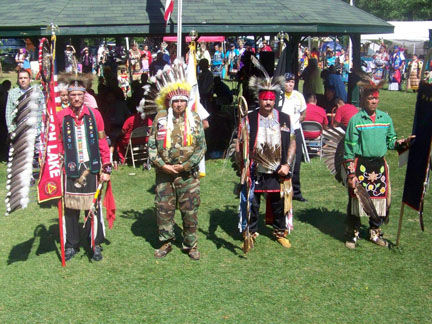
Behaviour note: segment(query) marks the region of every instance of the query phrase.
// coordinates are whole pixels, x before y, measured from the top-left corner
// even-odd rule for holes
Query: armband
[[[104,164],[102,167],[102,172],[106,174],[111,174],[112,172],[112,165],[111,163],[107,163],[108,164]]]

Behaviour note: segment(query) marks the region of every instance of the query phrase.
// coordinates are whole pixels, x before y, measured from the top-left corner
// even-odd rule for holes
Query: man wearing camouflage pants
[[[174,229],[174,216],[176,207],[178,203],[183,222],[183,250],[194,260],[199,260],[200,256],[197,247],[197,233],[198,219],[197,214],[200,201],[200,186],[198,166],[206,151],[206,145],[202,123],[198,115],[187,108],[187,102],[189,95],[189,91],[184,89],[178,89],[166,97],[166,102],[169,102],[169,108],[158,113],[154,120],[149,141],[149,152],[150,160],[156,168],[156,191],[155,202],[158,228],[159,232],[159,239],[163,244],[161,248],[156,250],[154,254],[156,258],[164,258],[172,249],[172,242],[175,238]]]

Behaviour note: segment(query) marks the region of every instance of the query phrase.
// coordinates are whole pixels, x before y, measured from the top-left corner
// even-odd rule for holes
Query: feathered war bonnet
[[[285,90],[285,80],[283,76],[280,76],[271,78],[266,70],[254,56],[251,56],[252,64],[263,73],[264,77],[252,76],[249,81],[249,87],[254,93],[256,97],[261,99],[268,96],[272,97],[272,95],[274,100],[278,94]]]
[[[152,78],[152,81],[155,82],[157,88],[159,92],[155,99],[155,102],[159,110],[165,110],[169,108],[173,100],[184,100],[188,101],[190,96],[191,86],[186,79],[186,75],[184,65],[182,61],[176,59],[172,66],[165,65],[164,69],[158,71],[155,78]]]
[[[144,86],[144,97],[137,110],[141,112],[141,117],[145,116],[145,108],[149,110],[154,107],[161,111],[166,109],[167,113],[167,129],[164,141],[164,148],[171,148],[171,134],[174,127],[173,123],[174,115],[171,105],[174,100],[180,100],[189,101],[191,86],[187,81],[184,64],[182,60],[176,59],[171,66],[165,65],[164,69],[157,72],[156,76],[153,77],[149,80],[156,86],[156,90],[153,86]],[[184,146],[188,146],[192,144],[193,136],[192,136],[195,125],[193,114],[188,106],[186,108],[184,117],[183,144]]]
[[[383,87],[385,83],[385,79],[378,81],[380,82],[374,82],[372,78],[369,75],[362,71],[357,71],[356,73],[357,75],[360,79],[357,83],[358,88],[359,86],[361,98],[365,98],[371,94],[375,97],[379,98],[379,90]]]

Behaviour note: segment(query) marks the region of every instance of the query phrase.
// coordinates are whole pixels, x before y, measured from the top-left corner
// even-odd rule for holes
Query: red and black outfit
[[[98,110],[89,108],[83,105],[77,118],[72,108],[68,107],[57,113],[57,121],[60,132],[59,141],[60,152],[64,155],[64,200],[65,210],[64,214],[65,234],[65,248],[78,248],[80,239],[79,220],[80,210],[85,210],[87,215],[99,182],[99,172],[103,170],[109,174],[111,170],[110,153],[104,131],[104,122]],[[95,224],[92,231],[91,220],[86,221],[85,231],[88,238],[93,237],[92,244],[97,245],[103,242],[105,235],[105,229],[101,207],[99,201],[96,215]]]

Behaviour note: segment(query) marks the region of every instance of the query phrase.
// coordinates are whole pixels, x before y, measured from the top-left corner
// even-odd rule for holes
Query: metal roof
[[[194,28],[201,34],[267,34],[281,31],[308,35],[321,34],[340,34],[353,33],[364,34],[393,32],[393,26],[378,18],[340,0],[184,0],[183,5],[183,32],[187,33]],[[58,35],[99,36],[117,35],[172,34],[176,32],[177,8],[177,1],[170,21],[166,26],[163,17],[165,0],[18,0],[3,0],[0,9],[0,38],[9,37],[20,37],[46,35],[51,34],[46,28],[51,22],[60,27]]]

